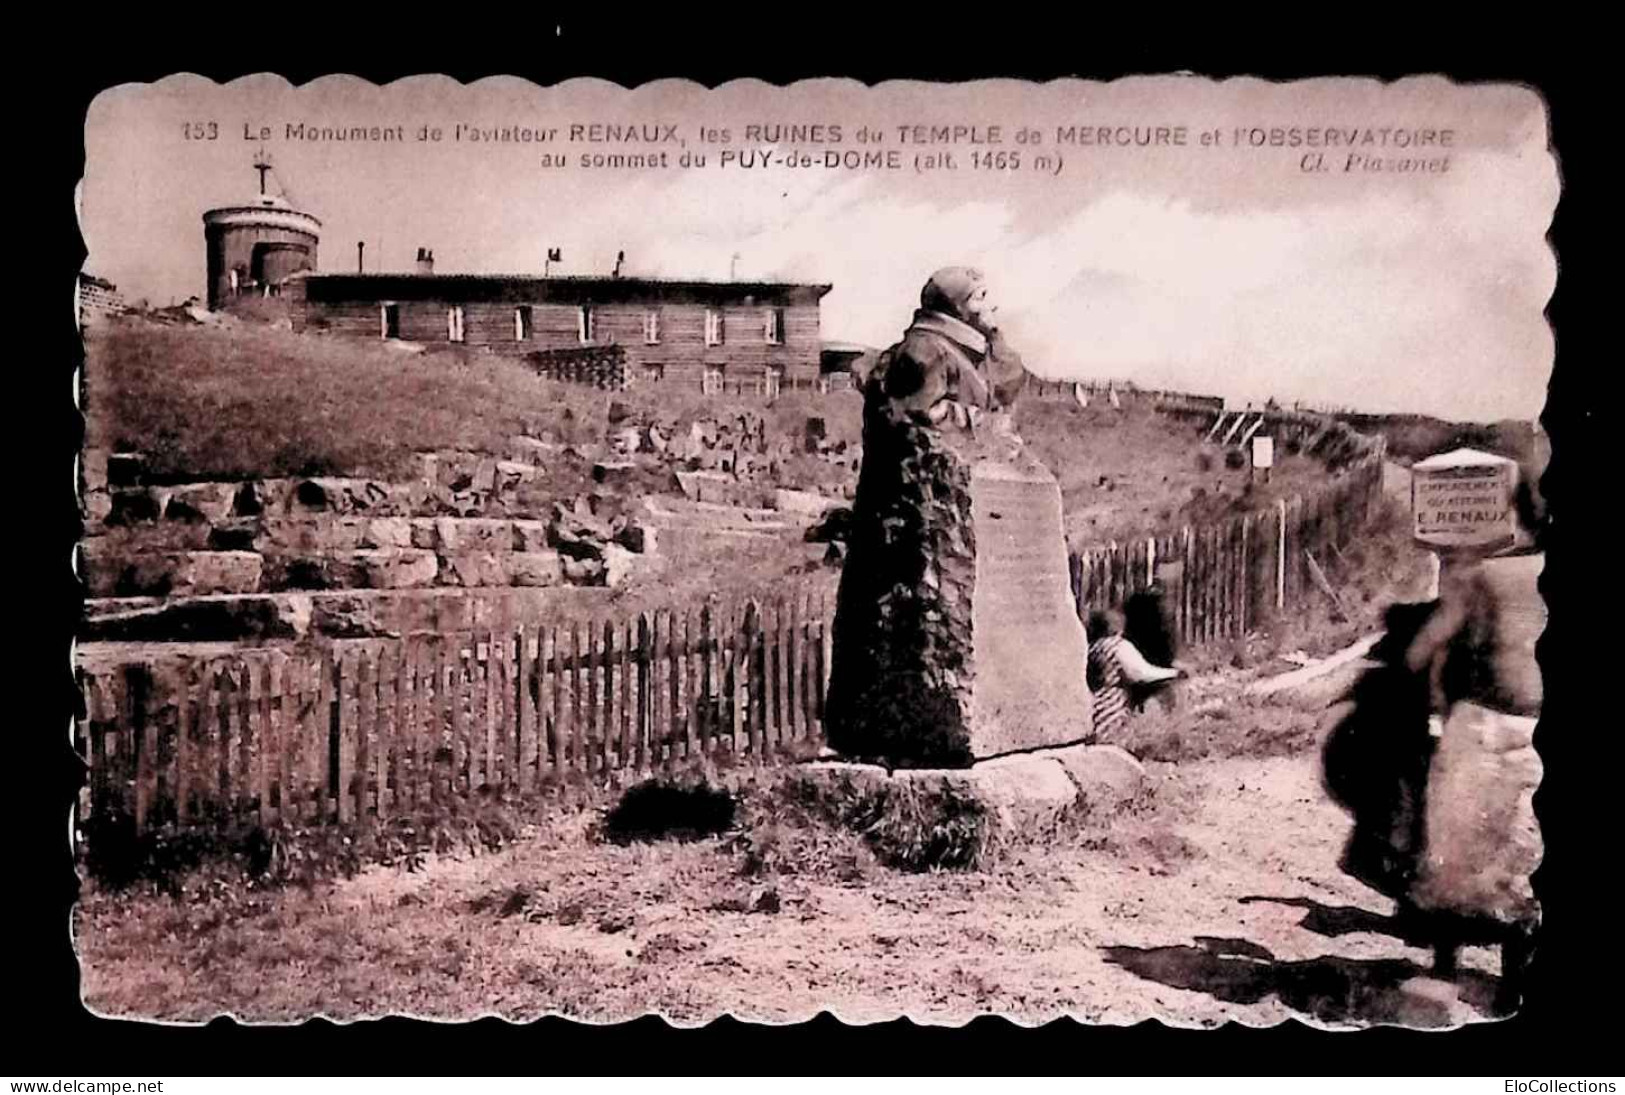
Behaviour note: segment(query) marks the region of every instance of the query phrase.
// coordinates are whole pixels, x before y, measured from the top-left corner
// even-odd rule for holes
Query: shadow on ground
[[[1274,995],[1288,1008],[1329,1024],[1396,1024],[1415,1027],[1452,1026],[1473,1017],[1463,1012],[1463,1003],[1481,1015],[1491,1014],[1497,980],[1476,971],[1460,970],[1451,986],[1430,979],[1427,969],[1406,959],[1359,960],[1333,956],[1294,961],[1278,959],[1265,948],[1247,940],[1197,936],[1195,944],[1146,948],[1119,946],[1102,948],[1107,961],[1140,977],[1183,990],[1201,992],[1228,1003],[1252,1005]]]

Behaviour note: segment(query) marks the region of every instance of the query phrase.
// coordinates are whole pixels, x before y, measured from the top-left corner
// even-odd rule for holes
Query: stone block
[[[167,520],[200,521],[213,524],[229,519],[233,514],[239,483],[192,483],[174,486],[165,504],[164,515]]]
[[[550,547],[548,525],[545,521],[521,519],[512,521],[514,550],[521,552],[534,552],[545,551]]]
[[[353,515],[363,513],[384,513],[388,508],[391,497],[388,485],[377,481],[357,478],[315,477],[297,481],[293,489],[289,507],[293,513],[328,513],[342,515]]]
[[[508,440],[508,455],[510,460],[537,468],[544,466],[548,458],[556,454],[559,447],[535,438],[524,436],[516,436]]]
[[[85,491],[82,500],[82,512],[84,521],[88,524],[103,524],[107,522],[113,507],[112,495],[104,488]]]
[[[430,548],[441,554],[453,554],[470,551],[495,552],[512,550],[515,536],[511,522],[503,519],[442,517],[433,519],[431,543],[423,544],[424,534],[421,524],[414,522],[412,534],[413,545]]]
[[[80,485],[87,491],[106,491],[109,485],[108,471],[109,465],[109,451],[102,448],[86,448],[80,452]]]
[[[258,542],[267,553],[283,555],[306,555],[344,553],[365,547],[369,519],[353,517],[274,516],[264,519]]]
[[[631,461],[599,461],[592,466],[592,477],[595,483],[615,487],[628,485],[634,481],[638,472],[638,465]]]
[[[839,504],[837,500],[812,492],[779,488],[774,491],[774,508],[782,512],[811,517],[820,517],[831,508]]]
[[[371,589],[404,589],[425,587],[434,584],[440,568],[438,559],[433,552],[416,549],[397,549],[388,549],[355,551],[350,557],[356,578],[355,585]]]
[[[370,549],[401,548],[410,548],[414,546],[412,524],[410,519],[403,517],[379,517],[366,519],[361,522],[361,531],[358,541],[360,547]]]
[[[638,564],[638,557],[616,543],[605,546],[603,559],[604,569],[604,584],[612,588],[619,588],[625,585],[635,572]]]
[[[538,468],[531,464],[508,460],[501,460],[494,463],[494,479],[493,488],[497,493],[512,490],[523,484],[534,481],[539,473]]]
[[[508,584],[508,569],[505,562],[512,552],[470,551],[456,551],[439,555],[438,584],[468,588],[491,586],[500,586]]]
[[[635,519],[630,519],[615,533],[615,543],[635,554],[653,554],[657,549],[657,535],[653,527]]]
[[[543,587],[561,584],[564,579],[563,563],[558,553],[549,551],[520,551],[512,554],[508,561],[509,578],[512,585],[523,587]]]
[[[186,552],[176,557],[175,577],[171,592],[175,595],[202,596],[226,594],[246,594],[258,591],[261,585],[263,558],[258,553],[247,551]]]
[[[1044,755],[1051,757],[1060,765],[1075,787],[1083,805],[1091,813],[1111,812],[1133,801],[1145,792],[1149,784],[1143,765],[1128,752],[1116,746],[1100,745],[1080,745],[1047,751]]]
[[[141,487],[116,487],[111,489],[108,510],[105,523],[111,526],[124,526],[154,522],[161,516],[168,496],[167,492]]]
[[[1054,756],[1041,753],[1010,756],[979,762],[967,770],[973,797],[996,813],[1001,833],[1013,836],[1039,836],[1052,830],[1078,802],[1079,792],[1065,767]]]
[[[81,626],[81,636],[85,641],[122,642],[243,642],[300,639],[311,633],[312,603],[309,595],[256,595],[188,598],[152,607],[98,613]]]
[[[585,586],[601,586],[605,584],[605,564],[600,559],[585,559],[561,556],[565,580],[570,584]]]

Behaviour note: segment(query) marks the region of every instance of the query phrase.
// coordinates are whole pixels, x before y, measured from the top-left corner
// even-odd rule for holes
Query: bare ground
[[[751,874],[737,838],[619,847],[597,840],[589,812],[557,817],[505,852],[470,859],[434,858],[418,873],[379,868],[326,888],[268,893],[234,905],[89,892],[74,918],[87,1005],[102,1014],[201,1022],[224,1012],[252,1021],[297,1021],[320,1013],[340,1020],[392,1014],[461,1019],[491,1013],[519,1021],[552,1013],[606,1023],[658,1011],[676,1024],[699,1024],[723,1014],[769,1023],[801,1021],[827,1009],[850,1023],[908,1018],[953,1025],[992,1011],[1029,1024],[1066,1016],[1097,1023],[1129,1023],[1156,1016],[1177,1025],[1271,1024],[1290,1018],[1337,1026],[1381,1022],[1436,1025],[1486,1018],[1500,967],[1495,951],[1468,947],[1453,988],[1422,982],[1430,952],[1393,934],[1391,902],[1338,872],[1336,862],[1349,822],[1318,787],[1313,714],[1252,704],[1230,715],[1238,747],[1253,753],[1147,763],[1156,787],[1148,803],[1096,825],[1067,846],[1021,849],[985,872],[898,873],[863,861],[857,840],[827,840],[820,863]],[[1213,704],[1198,699],[1188,717],[1211,717]]]

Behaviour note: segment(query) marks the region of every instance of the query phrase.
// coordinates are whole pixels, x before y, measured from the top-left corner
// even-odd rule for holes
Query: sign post
[[[1273,437],[1255,435],[1251,441],[1251,467],[1255,475],[1261,469],[1263,481],[1267,484],[1270,480],[1271,469],[1273,465]]]
[[[1518,472],[1516,461],[1492,454],[1464,448],[1419,460],[1412,469],[1413,538],[1433,550],[1435,557],[1430,594],[1436,599],[1443,571],[1453,562],[1482,557],[1513,545],[1516,534],[1515,494]]]

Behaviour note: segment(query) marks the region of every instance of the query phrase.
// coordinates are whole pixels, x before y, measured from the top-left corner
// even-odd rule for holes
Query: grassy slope
[[[712,398],[671,386],[613,395],[543,379],[519,360],[486,353],[442,349],[416,354],[374,343],[301,336],[258,326],[168,326],[129,319],[91,332],[87,338],[88,446],[146,452],[155,476],[198,480],[321,474],[350,474],[391,478],[407,474],[412,451],[437,448],[505,452],[507,439],[523,432],[570,442],[601,438],[612,398],[669,422],[685,423],[704,414],[722,417],[748,407],[761,411],[760,399]],[[832,413],[829,398],[790,392],[774,405],[770,430],[796,437],[807,414],[826,414],[833,438],[856,440],[857,414]]]

